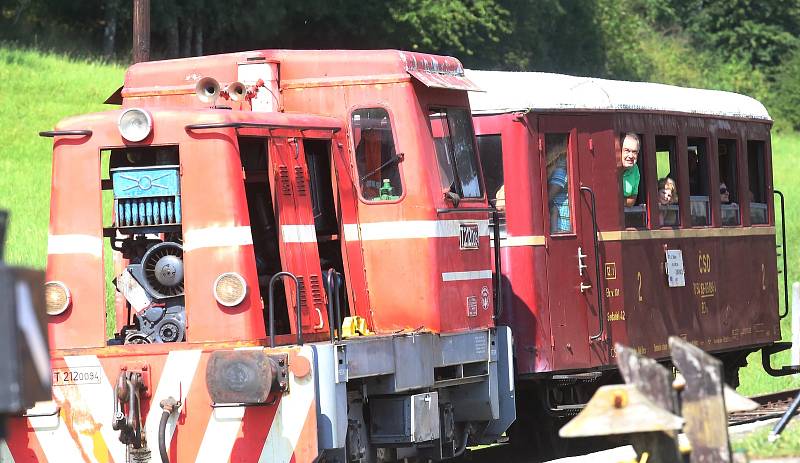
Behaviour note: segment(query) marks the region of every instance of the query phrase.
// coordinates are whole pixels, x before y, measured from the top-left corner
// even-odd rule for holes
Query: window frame
[[[767,156],[771,157],[771,144],[768,139],[762,138],[745,136],[744,143],[746,147],[744,151],[744,159],[747,165],[743,170],[746,181],[747,191],[752,191],[751,177],[750,172],[750,143],[758,143],[762,147],[761,154],[761,181],[763,185],[762,191],[764,196],[764,202],[759,204],[766,204],[766,222],[762,223],[754,223],[752,220],[752,203],[759,203],[755,200],[750,200],[748,192],[747,221],[749,226],[757,227],[774,226],[777,222],[773,214],[774,202],[769,193],[774,190],[771,188],[771,184],[768,180],[768,175],[772,171],[768,169]],[[769,166],[771,169],[771,162]]]
[[[676,133],[662,133],[654,132],[652,135],[653,140],[652,157],[654,177],[653,182],[655,189],[655,203],[651,206],[652,214],[652,218],[650,222],[650,229],[656,230],[660,230],[664,229],[668,230],[685,228],[684,223],[680,198],[681,194],[680,179],[681,175],[680,168],[681,161],[679,153],[680,151],[680,135]],[[668,163],[668,174],[672,174],[671,178],[675,184],[678,196],[674,198],[674,203],[670,205],[675,207],[675,215],[678,222],[674,224],[665,224],[660,216],[661,208],[658,199],[659,194],[658,183],[661,178],[667,178],[660,176],[659,171],[658,153],[663,152],[668,153],[667,161]],[[669,140],[670,149],[658,151],[659,139],[663,140],[665,139]],[[689,196],[687,192],[686,197],[688,202]]]
[[[741,189],[741,169],[739,158],[741,147],[741,140],[736,134],[725,132],[721,132],[715,137],[716,141],[716,163],[718,183],[723,183],[723,169],[721,165],[721,155],[719,149],[722,143],[733,147],[734,151],[732,157],[730,151],[727,155],[729,160],[729,165],[725,167],[725,176],[732,176],[735,183],[732,188],[730,178],[725,182],[729,192],[729,197],[734,195],[730,194],[735,192],[735,198],[730,198],[732,203],[737,203],[737,223],[733,224],[726,224],[724,220],[723,211],[723,205],[719,196],[719,212],[718,226],[724,228],[729,228],[742,227],[744,223],[743,214]],[[732,168],[733,172],[729,172]]]
[[[473,151],[474,156],[473,161],[478,179],[478,184],[481,194],[479,197],[465,197],[463,194],[463,184],[457,170],[455,159],[455,151],[453,148],[450,158],[452,165],[453,181],[457,186],[459,191],[453,192],[459,195],[461,202],[484,202],[488,198],[477,143],[477,137],[470,108],[456,105],[438,104],[429,104],[425,115],[427,122],[428,129],[430,132],[433,151],[437,167],[436,171],[439,178],[439,185],[443,192],[446,192],[439,170],[439,155],[433,133],[433,128],[430,117],[433,109],[438,109],[445,110],[445,115],[449,109],[456,109],[465,111],[470,124],[471,135]],[[448,118],[448,130],[451,129]]]
[[[391,121],[395,120],[394,113],[389,105],[381,102],[363,103],[349,107],[347,122],[347,137],[350,143],[351,161],[352,165],[351,170],[358,195],[359,201],[365,204],[373,205],[378,204],[396,204],[402,202],[406,197],[408,192],[404,175],[404,170],[402,165],[405,161],[405,152],[399,149],[398,138],[395,124]],[[353,118],[354,112],[362,109],[382,109],[387,112],[389,119],[395,153],[396,156],[402,154],[404,155],[397,164],[399,179],[403,188],[402,194],[397,199],[389,200],[383,200],[367,199],[363,195],[358,168],[358,160],[356,152],[356,147],[353,131]]]

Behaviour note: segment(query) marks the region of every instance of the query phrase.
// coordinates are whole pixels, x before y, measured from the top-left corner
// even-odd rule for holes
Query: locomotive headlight
[[[148,112],[142,109],[136,108],[131,108],[124,111],[120,116],[118,123],[119,132],[124,139],[133,142],[138,142],[143,140],[151,133],[153,125],[152,119]]]
[[[45,284],[46,313],[50,315],[58,315],[67,310],[71,302],[71,296],[69,290],[65,284],[59,281],[50,281]]]
[[[237,273],[233,272],[229,272],[220,275],[216,280],[214,284],[214,295],[217,302],[222,305],[228,307],[232,307],[241,303],[246,295],[247,291],[247,286],[243,277]]]

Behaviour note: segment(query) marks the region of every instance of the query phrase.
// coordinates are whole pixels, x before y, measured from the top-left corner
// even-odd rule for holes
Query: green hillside
[[[93,62],[75,60],[62,56],[0,47],[0,125],[3,129],[3,141],[0,145],[0,209],[10,209],[11,221],[6,250],[6,261],[11,264],[20,264],[43,268],[46,262],[46,243],[49,212],[49,189],[51,169],[52,139],[38,137],[39,131],[52,129],[59,120],[71,115],[106,110],[110,107],[101,103],[123,83],[124,67]]]

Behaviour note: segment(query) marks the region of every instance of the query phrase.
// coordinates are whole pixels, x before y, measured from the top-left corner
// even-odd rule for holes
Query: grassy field
[[[0,209],[11,210],[11,222],[6,250],[7,263],[43,268],[46,262],[46,246],[52,140],[36,136],[38,131],[52,128],[59,119],[71,115],[110,109],[101,103],[122,83],[125,70],[121,67],[25,51],[0,48],[0,125],[5,131],[4,141],[0,146]],[[774,134],[773,141],[774,186],[785,194],[787,207],[786,219],[789,248],[789,282],[800,280],[800,248],[792,245],[800,235],[800,186],[795,181],[800,175],[800,134]],[[742,370],[740,392],[747,395],[776,391],[800,385],[800,380],[791,377],[778,379],[765,376],[760,365],[760,353],[751,355],[749,366]],[[735,445],[757,455],[800,455],[800,425],[789,428],[778,446],[769,446],[759,433]],[[790,339],[788,317],[782,326],[785,339]],[[775,364],[788,361],[788,353],[775,356]]]
[[[5,260],[9,263],[44,268],[46,261],[46,243],[49,214],[49,189],[51,173],[52,139],[37,137],[39,131],[52,129],[59,120],[70,115],[107,110],[113,108],[101,103],[123,83],[125,68],[105,64],[72,60],[66,57],[4,48],[0,48],[0,125],[3,129],[3,142],[0,146],[0,209],[11,210],[11,221],[7,241]]]

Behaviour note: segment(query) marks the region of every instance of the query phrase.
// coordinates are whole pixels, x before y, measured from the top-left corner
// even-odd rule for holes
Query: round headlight
[[[121,114],[118,122],[118,126],[121,136],[125,139],[132,142],[138,142],[143,140],[152,132],[152,118],[146,111],[138,108],[131,108],[126,110]]]
[[[57,281],[50,281],[45,284],[46,313],[50,315],[58,315],[67,310],[71,302],[71,296],[69,290],[64,283]]]
[[[236,306],[242,302],[247,292],[247,286],[243,277],[237,273],[229,272],[221,275],[217,278],[214,284],[214,295],[217,302],[222,305],[228,307]]]

